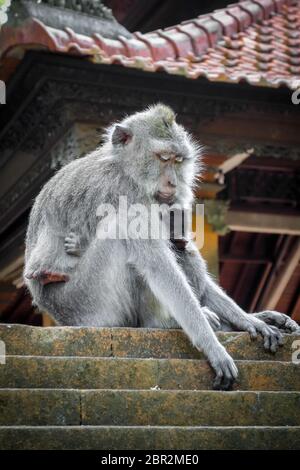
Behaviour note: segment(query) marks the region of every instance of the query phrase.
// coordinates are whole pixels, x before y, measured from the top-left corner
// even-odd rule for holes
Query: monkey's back
[[[117,172],[113,160],[109,158],[102,158],[101,154],[98,150],[86,156],[73,161],[62,168],[46,183],[37,197],[32,208],[29,220],[26,239],[26,257],[37,241],[40,231],[46,227],[62,234],[66,234],[77,227],[80,228],[84,225],[92,231],[96,229],[96,211],[99,203],[110,199],[110,193],[111,187],[108,176],[114,174],[114,178],[117,178]]]

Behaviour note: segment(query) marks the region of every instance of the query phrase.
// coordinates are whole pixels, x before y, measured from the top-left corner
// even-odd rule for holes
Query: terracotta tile
[[[39,47],[62,53],[93,57],[95,62],[100,62],[107,65],[117,63],[125,67],[137,68],[150,72],[163,71],[170,74],[182,75],[194,80],[201,76],[213,81],[226,81],[234,83],[245,81],[253,85],[277,87],[287,86],[294,90],[300,79],[300,0],[245,0],[220,10],[184,22],[175,26],[145,34],[136,32],[130,40],[121,36],[116,39],[108,39],[93,33],[89,36],[80,35],[68,28],[61,30],[51,28],[34,19],[18,27],[4,26],[0,33],[0,59],[6,55],[13,56],[14,48],[25,50],[32,47]]]

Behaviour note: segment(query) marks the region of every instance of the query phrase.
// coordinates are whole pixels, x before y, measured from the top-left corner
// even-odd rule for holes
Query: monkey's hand
[[[65,240],[64,244],[66,253],[73,256],[81,256],[82,252],[80,240],[79,236],[77,236],[74,232],[70,232],[65,238]]]
[[[287,333],[292,333],[297,331],[300,332],[300,326],[293,320],[287,315],[274,311],[267,311],[269,310],[253,314],[257,319],[261,320],[270,325],[275,326],[280,329]]]
[[[209,353],[207,354],[209,362],[216,373],[216,376],[213,385],[213,389],[218,390],[230,390],[238,375],[238,370],[233,360],[224,347],[220,344],[218,344],[218,347],[214,349],[211,355]]]
[[[251,339],[256,339],[259,333],[263,337],[264,343],[264,348],[274,353],[278,350],[278,347],[283,345],[283,337],[281,333],[277,327],[268,325],[263,321],[257,318],[253,315],[248,314],[244,314],[241,321],[240,317],[236,325],[236,326],[241,328],[241,331],[245,331],[249,332]]]
[[[202,307],[202,311],[209,323],[213,330],[216,331],[220,330],[221,326],[221,323],[219,318],[218,315],[211,310],[207,307]]]

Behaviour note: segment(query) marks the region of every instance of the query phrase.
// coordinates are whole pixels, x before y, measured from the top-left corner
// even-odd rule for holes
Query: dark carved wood
[[[7,88],[7,105],[0,108],[0,165],[1,169],[0,184],[9,163],[14,161],[24,169],[21,176],[17,179],[12,172],[8,178],[12,183],[9,189],[1,196],[0,209],[0,236],[7,234],[11,227],[30,207],[34,198],[42,186],[58,166],[65,162],[71,153],[76,153],[76,144],[72,130],[75,122],[90,123],[101,128],[130,112],[141,109],[149,104],[161,101],[171,105],[178,114],[178,119],[201,139],[201,130],[205,131],[215,121],[226,120],[228,116],[237,115],[246,121],[249,114],[261,115],[264,121],[271,116],[272,120],[288,119],[295,124],[300,121],[300,108],[291,104],[289,91],[285,89],[273,90],[264,90],[246,85],[233,85],[217,83],[211,83],[204,79],[195,81],[162,73],[153,74],[117,66],[96,65],[82,59],[30,51],[25,57]],[[286,147],[281,141],[279,147]],[[264,145],[261,141],[256,145]]]

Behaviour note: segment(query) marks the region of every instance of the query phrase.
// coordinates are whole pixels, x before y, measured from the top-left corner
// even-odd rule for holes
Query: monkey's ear
[[[116,125],[112,135],[112,141],[113,145],[126,145],[131,141],[132,137],[132,131],[128,128],[120,125]]]

